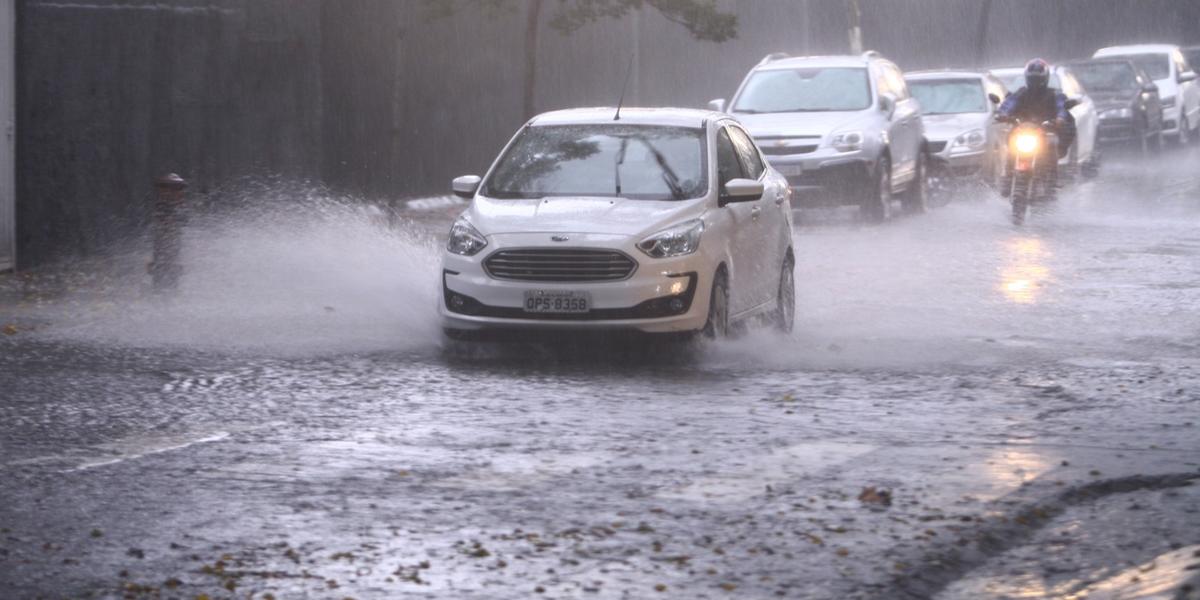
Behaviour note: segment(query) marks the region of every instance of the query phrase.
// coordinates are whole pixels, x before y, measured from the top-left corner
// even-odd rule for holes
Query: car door
[[[747,311],[756,305],[755,299],[757,292],[754,288],[755,279],[753,275],[756,249],[760,243],[756,221],[762,210],[760,202],[738,202],[726,204],[722,209],[730,214],[731,226],[729,246],[730,253],[728,301],[731,316]],[[720,195],[724,195],[725,184],[730,180],[747,177],[728,129],[725,125],[721,125],[716,134],[715,154]]]
[[[923,132],[919,102],[910,95],[907,85],[899,68],[893,64],[885,63],[883,67],[890,91],[896,99],[896,107],[893,119],[898,126],[897,135],[892,146],[892,154],[898,168],[894,171],[896,184],[907,182],[914,176],[922,142]]]
[[[1090,161],[1094,158],[1095,143],[1098,129],[1098,115],[1094,101],[1090,98],[1072,74],[1066,71],[1060,71],[1059,76],[1062,87],[1062,91],[1067,98],[1077,100],[1078,104],[1069,111],[1075,119],[1077,132],[1076,143],[1076,157],[1080,163]]]
[[[891,157],[891,174],[893,183],[905,169],[904,142],[906,138],[903,123],[897,106],[889,114],[885,112],[881,115],[885,120],[884,126],[887,136],[889,153]],[[898,98],[884,65],[876,64],[872,69],[877,97],[881,99],[886,96],[898,102]]]
[[[1195,79],[1196,74],[1185,60],[1181,51],[1176,50],[1172,55],[1176,80],[1179,85],[1179,96],[1178,101],[1183,103],[1189,126],[1194,129],[1200,124],[1200,83]]]
[[[764,184],[764,194],[758,201],[745,203],[751,206],[751,227],[753,238],[750,248],[750,260],[743,260],[741,269],[745,276],[744,280],[751,293],[751,308],[774,300],[776,291],[777,277],[783,257],[779,234],[781,214],[787,199],[786,186],[776,179],[769,178],[765,163],[748,133],[731,122],[726,128],[733,143],[746,178],[758,180]]]

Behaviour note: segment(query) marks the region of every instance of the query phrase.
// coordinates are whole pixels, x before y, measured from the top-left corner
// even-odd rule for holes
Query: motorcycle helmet
[[[1036,58],[1027,63],[1024,71],[1026,86],[1030,91],[1042,91],[1048,87],[1050,75],[1050,66],[1044,59]]]

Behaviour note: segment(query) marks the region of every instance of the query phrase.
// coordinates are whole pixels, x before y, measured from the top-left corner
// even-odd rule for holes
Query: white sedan
[[[703,333],[710,337],[724,337],[732,323],[753,318],[769,319],[779,330],[790,331],[794,320],[794,262],[788,181],[768,165],[749,135],[735,119],[722,113],[680,109],[599,108],[558,111],[537,116],[518,131],[484,177],[465,176],[454,179],[453,192],[472,201],[452,227],[442,261],[440,314],[444,331],[450,338],[465,339],[487,330],[627,330],[651,333]]]
[[[1068,68],[1058,65],[1053,67],[1049,85],[1063,93],[1069,100],[1074,100],[1074,106],[1068,110],[1074,118],[1076,127],[1076,139],[1067,156],[1059,160],[1060,167],[1068,167],[1068,174],[1073,174],[1077,171],[1086,177],[1094,177],[1099,173],[1101,154],[1098,146],[1099,116],[1097,107],[1085,90]],[[1024,87],[1024,69],[1020,67],[992,69],[990,73],[1002,82],[1010,93]]]

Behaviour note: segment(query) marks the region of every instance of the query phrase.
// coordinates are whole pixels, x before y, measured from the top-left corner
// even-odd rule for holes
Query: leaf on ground
[[[864,504],[879,507],[884,507],[891,506],[892,502],[892,496],[890,491],[882,489],[878,489],[873,486],[868,486],[863,488],[857,499]]]

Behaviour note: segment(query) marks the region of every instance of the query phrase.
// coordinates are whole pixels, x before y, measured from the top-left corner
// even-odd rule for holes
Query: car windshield
[[[1025,86],[1025,78],[1023,70],[1006,73],[1003,72],[999,73],[993,72],[992,74],[1002,83],[1009,92],[1015,92]],[[1051,74],[1049,84],[1050,88],[1061,89],[1061,83],[1057,74]]]
[[[1183,51],[1186,60],[1189,66],[1193,71],[1200,70],[1200,48],[1190,48]]]
[[[708,191],[704,130],[699,128],[610,124],[589,125],[535,126],[525,128],[504,154],[483,189],[484,195],[502,199],[521,199],[562,196],[618,197],[641,200],[679,200],[699,197]]]
[[[1139,87],[1134,69],[1129,63],[1121,62],[1106,62],[1104,63],[1087,63],[1074,65],[1071,69],[1085,89],[1089,91],[1099,91],[1114,92],[1135,90]]]
[[[1140,54],[1117,56],[1107,56],[1104,58],[1119,58],[1131,61],[1140,67],[1150,77],[1155,80],[1161,80],[1170,77],[1170,60],[1168,54],[1155,53],[1151,54]]]
[[[911,94],[918,100],[924,115],[970,113],[987,113],[987,99],[982,86],[978,80],[968,79],[959,80],[910,80],[908,83]]]
[[[756,72],[749,80],[732,110],[736,113],[772,113],[795,112],[855,111],[870,108],[871,98],[866,68],[803,68],[799,69],[775,69]]]

